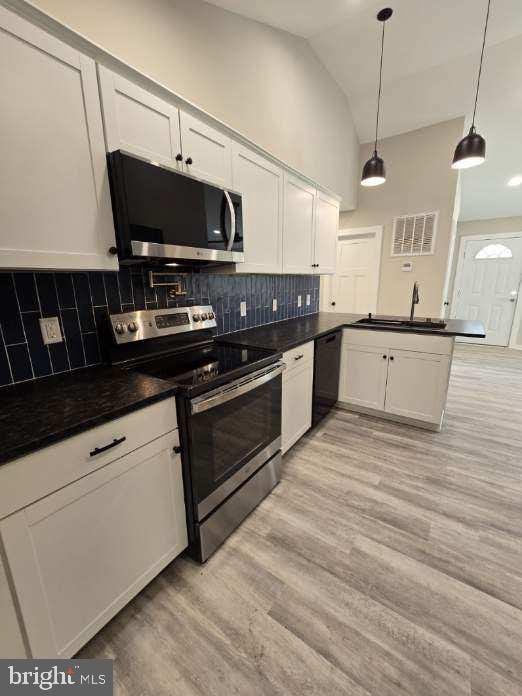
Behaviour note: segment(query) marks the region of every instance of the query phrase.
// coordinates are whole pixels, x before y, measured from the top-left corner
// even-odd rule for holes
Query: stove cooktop
[[[276,361],[278,355],[270,351],[216,343],[212,342],[208,345],[144,361],[132,366],[132,370],[168,381],[184,389],[191,390],[195,388],[223,382]]]

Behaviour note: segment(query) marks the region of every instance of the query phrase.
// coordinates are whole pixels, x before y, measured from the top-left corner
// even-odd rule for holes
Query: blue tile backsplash
[[[33,379],[101,363],[97,328],[108,314],[137,310],[204,304],[212,304],[216,313],[218,335],[313,313],[319,312],[319,276],[241,275],[222,275],[197,272],[171,277],[180,282],[186,295],[170,300],[167,287],[149,288],[147,269],[137,267],[109,273],[93,272],[24,272],[0,273],[0,386]],[[43,346],[38,318],[58,315],[64,342]],[[239,304],[246,300],[247,316],[241,318]],[[272,299],[277,298],[277,312],[272,311]],[[311,295],[311,304],[306,306],[306,294]],[[298,295],[302,295],[302,306],[298,308]]]

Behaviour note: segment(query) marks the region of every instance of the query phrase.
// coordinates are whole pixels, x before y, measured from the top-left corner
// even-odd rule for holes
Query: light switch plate
[[[59,321],[58,317],[49,317],[45,318],[40,318],[39,321],[44,345],[62,342],[63,340]]]
[[[240,304],[240,315],[241,317],[245,317],[247,312],[247,308],[246,301],[241,301]]]
[[[302,296],[300,295],[299,294],[297,299],[298,301],[298,307],[299,309],[302,305]]]
[[[276,298],[273,298],[272,307],[273,312],[276,312],[277,310],[278,305],[277,300]]]
[[[311,302],[311,296],[312,295],[308,294],[306,296],[306,306],[310,306]]]

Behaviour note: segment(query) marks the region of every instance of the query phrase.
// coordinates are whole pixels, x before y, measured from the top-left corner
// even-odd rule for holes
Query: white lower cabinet
[[[387,332],[355,330],[346,329],[343,334],[343,344],[339,393],[339,401],[353,409],[380,413],[390,418],[406,419],[440,429],[444,416],[454,339],[447,337]]]
[[[30,656],[38,658],[71,657],[136,594],[188,545],[180,454],[173,452],[179,441],[177,428],[145,444],[6,517],[0,523],[0,533],[19,608],[20,617],[27,639]]]
[[[385,404],[385,412],[409,418],[435,423],[440,422],[445,405],[450,362],[448,356],[400,350],[393,350],[390,355],[389,362]]]
[[[349,347],[343,351],[341,368],[339,400],[374,409],[383,410],[385,402],[388,361],[387,353],[378,347],[367,346]]]
[[[287,367],[283,374],[282,395],[282,452],[284,453],[298,441],[311,426],[312,410],[313,376],[314,360],[314,343],[310,342],[286,352],[282,357]]]

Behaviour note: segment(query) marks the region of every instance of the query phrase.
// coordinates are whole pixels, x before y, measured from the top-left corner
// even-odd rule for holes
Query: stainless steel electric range
[[[281,397],[283,364],[279,355],[272,352],[217,343],[213,338],[216,322],[212,306],[140,311],[110,316],[109,359],[114,364],[168,381],[178,387],[176,398],[181,445],[190,552],[193,557],[201,562],[206,560],[279,481],[281,461]]]

